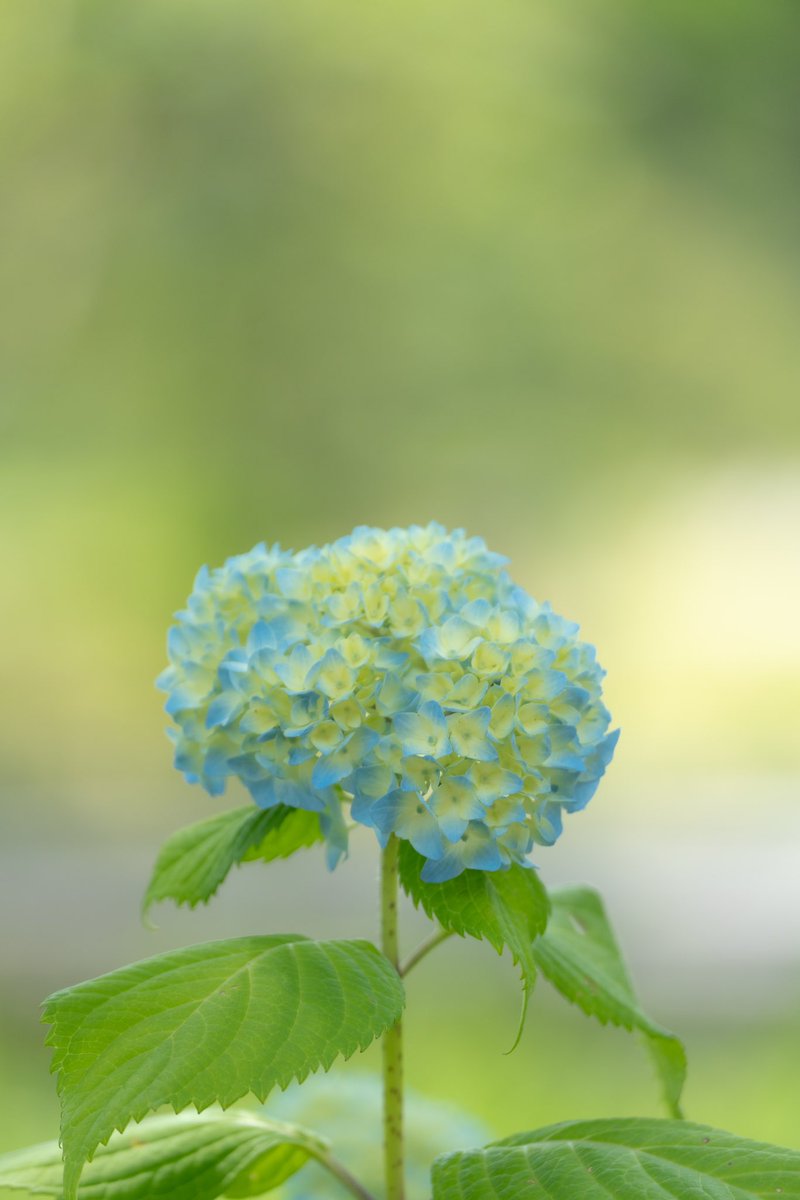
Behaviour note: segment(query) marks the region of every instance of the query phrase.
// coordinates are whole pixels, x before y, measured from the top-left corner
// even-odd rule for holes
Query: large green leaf
[[[369,942],[316,942],[294,935],[245,938],[191,947],[146,960],[55,994],[46,1001],[44,1019],[53,1025],[47,1040],[54,1048],[53,1070],[58,1070],[62,1112],[62,1141],[65,1153],[65,1198],[74,1200],[82,1166],[110,1134],[167,1103],[177,1111],[189,1105],[201,1110],[216,1102],[225,1108],[250,1091],[263,1100],[275,1085],[283,1086],[366,1046],[400,1018],[404,1001],[403,986],[394,968]]]
[[[433,1167],[433,1200],[667,1200],[772,1200],[800,1200],[800,1152],[745,1139],[701,1125],[679,1121],[630,1119],[571,1122],[516,1136],[482,1149],[442,1156]]]
[[[400,852],[400,877],[403,888],[417,906],[421,906],[428,916],[449,932],[488,941],[500,954],[506,946],[521,970],[526,1003],[536,978],[536,962],[533,952],[534,939],[544,930],[548,922],[549,904],[547,892],[535,872],[515,865],[504,871],[492,872],[467,870],[455,879],[442,883],[427,883],[420,878],[425,860],[404,840]]]
[[[268,861],[289,855],[322,839],[318,814],[281,805],[265,811],[248,805],[218,815],[180,830],[170,837],[160,852],[144,900],[145,914],[154,903],[167,899],[193,907],[210,899],[236,864],[257,859]]]
[[[660,1077],[666,1105],[671,1115],[680,1118],[680,1098],[686,1075],[686,1057],[684,1047],[677,1037],[651,1020],[641,1009],[599,895],[589,888],[569,888],[551,893],[552,911],[546,930],[533,944],[533,956],[542,972],[566,998],[603,1023],[611,1023],[638,1032],[644,1036]]]
[[[274,1189],[312,1158],[326,1155],[327,1143],[301,1128],[267,1120],[242,1110],[226,1113],[205,1112],[152,1117],[113,1136],[82,1174],[80,1193],[83,1200],[150,1200],[159,1194],[174,1200],[216,1200],[220,1196],[252,1197]],[[64,1166],[60,1146],[53,1142],[0,1156],[0,1187],[37,1195],[62,1196]]]

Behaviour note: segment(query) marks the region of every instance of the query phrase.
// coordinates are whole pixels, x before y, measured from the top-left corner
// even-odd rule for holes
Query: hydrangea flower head
[[[504,558],[488,551],[483,541],[435,524],[388,530],[361,527],[330,545],[293,552],[261,545],[213,570],[201,569],[185,610],[179,613],[167,639],[170,665],[159,679],[174,724],[175,766],[214,795],[223,792],[230,776],[240,779],[258,806],[286,805],[318,812],[333,866],[346,849],[349,820],[372,828],[383,845],[393,833],[425,856],[423,879],[441,883],[469,869],[492,871],[527,862],[534,843],[551,845],[562,831],[562,814],[585,807],[612,757],[617,737],[601,697],[602,672],[591,646],[576,639],[578,627],[532,599],[507,573]]]

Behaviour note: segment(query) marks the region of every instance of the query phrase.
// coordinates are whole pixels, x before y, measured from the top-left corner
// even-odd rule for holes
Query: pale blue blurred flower
[[[378,1076],[358,1071],[335,1071],[325,1075],[318,1075],[275,1096],[264,1108],[267,1116],[307,1127],[330,1139],[335,1154],[375,1197],[382,1195],[384,1186],[381,1147],[382,1082]],[[452,1105],[423,1097],[411,1090],[405,1094],[405,1139],[407,1192],[408,1200],[427,1200],[430,1196],[430,1170],[434,1159],[443,1153],[484,1145],[497,1135],[480,1121]],[[276,1192],[278,1200],[340,1200],[344,1193],[341,1185],[318,1164],[310,1163]]]

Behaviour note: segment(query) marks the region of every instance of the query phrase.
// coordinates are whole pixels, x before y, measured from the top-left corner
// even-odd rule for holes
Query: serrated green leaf
[[[672,1116],[681,1117],[680,1098],[686,1075],[686,1057],[683,1045],[676,1036],[651,1020],[641,1009],[600,897],[594,890],[587,888],[569,888],[551,892],[552,910],[546,931],[534,942],[533,955],[542,972],[563,996],[603,1023],[611,1023],[642,1034],[653,1058],[661,1081],[665,1102]]]
[[[294,935],[245,938],[191,947],[152,958],[55,994],[45,1002],[44,1019],[53,1025],[47,1040],[54,1048],[53,1069],[59,1071],[66,1200],[74,1200],[82,1166],[111,1134],[166,1103],[178,1111],[190,1105],[201,1110],[216,1102],[225,1108],[250,1091],[263,1100],[275,1085],[283,1086],[366,1046],[398,1021],[404,1004],[403,986],[395,970],[370,942],[316,942]]]
[[[268,861],[287,856],[322,839],[318,814],[281,805],[264,811],[249,805],[213,817],[180,830],[170,837],[160,852],[144,899],[143,910],[146,914],[154,903],[169,899],[180,905],[195,906],[210,899],[218,889],[234,865],[247,861]]]
[[[426,883],[420,878],[425,859],[406,842],[402,842],[400,852],[400,877],[403,888],[415,904],[447,931],[489,942],[499,954],[507,947],[521,971],[524,991],[523,1019],[528,996],[534,985],[537,971],[533,948],[534,939],[546,928],[550,906],[547,893],[536,872],[515,865],[504,871],[491,872],[467,870],[455,879],[442,883]]]
[[[211,1112],[152,1117],[112,1137],[107,1147],[101,1148],[82,1176],[80,1193],[82,1200],[151,1200],[154,1195],[169,1196],[170,1200],[217,1200],[218,1196],[247,1197],[262,1195],[278,1186],[313,1158],[326,1153],[327,1142],[298,1127],[263,1119],[252,1113],[240,1111],[227,1113]],[[55,1141],[0,1156],[0,1188],[58,1197],[62,1196],[64,1166],[60,1147]]]
[[[568,1200],[719,1200],[800,1200],[800,1152],[745,1139],[707,1127],[681,1121],[631,1119],[572,1122],[516,1136],[483,1149],[443,1156],[433,1164],[433,1200]]]

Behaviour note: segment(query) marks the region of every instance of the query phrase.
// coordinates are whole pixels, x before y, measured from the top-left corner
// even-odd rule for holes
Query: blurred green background
[[[441,0],[358,4],[348,0],[5,0],[0,41],[0,505],[3,719],[0,725],[0,1149],[55,1133],[57,1113],[35,1008],[44,993],[132,958],[205,937],[283,928],[373,934],[374,855],[367,836],[335,876],[325,876],[314,854],[273,872],[241,871],[208,913],[162,913],[159,932],[143,932],[136,908],[160,839],[219,806],[173,774],[154,678],[163,665],[165,630],[201,562],[214,564],[262,539],[296,546],[337,537],[358,523],[463,525],[512,557],[517,579],[581,624],[608,669],[608,700],[624,732],[614,765],[593,804],[539,860],[546,882],[584,879],[602,887],[653,1015],[684,1032],[690,1048],[689,1116],[800,1146],[800,805],[800,633],[800,155],[800,8],[790,0],[562,0]],[[447,945],[413,982],[408,1075],[418,1091],[463,1103],[500,1133],[561,1118],[659,1111],[650,1069],[633,1041],[561,1008],[541,989],[521,1048],[509,1059],[517,1006],[513,969],[480,946]]]

